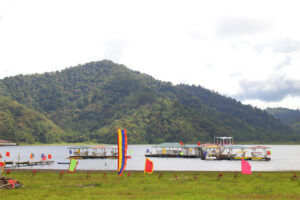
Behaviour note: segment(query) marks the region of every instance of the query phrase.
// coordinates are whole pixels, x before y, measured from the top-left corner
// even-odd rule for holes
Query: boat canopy
[[[72,147],[67,148],[69,149],[87,149],[91,147],[88,146],[76,146]]]
[[[232,149],[230,148],[235,149],[244,149],[249,147],[245,146],[233,145],[228,145],[230,146],[224,146],[224,148],[227,148]]]
[[[246,153],[248,151],[237,151],[239,152],[235,152],[238,153]]]
[[[260,145],[256,146],[248,147],[248,149],[270,149],[270,147],[265,146],[261,146]]]
[[[208,144],[202,144],[201,147],[206,148],[215,148],[220,147],[218,145],[214,144],[206,143]]]
[[[200,148],[201,146],[193,144],[187,144],[182,146],[185,148]]]
[[[152,147],[159,148],[181,148],[182,146],[178,143],[161,143],[163,144],[159,144]]]
[[[110,147],[98,145],[99,146],[93,146],[89,148],[96,149],[103,149],[112,148],[114,147]]]
[[[228,139],[233,139],[233,137],[228,137],[224,136],[222,137],[214,137],[217,139],[223,139],[221,140]]]

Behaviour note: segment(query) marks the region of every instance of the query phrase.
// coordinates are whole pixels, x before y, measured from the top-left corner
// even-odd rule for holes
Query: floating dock
[[[243,159],[248,160],[263,161],[267,161],[271,160],[271,154],[270,147],[262,146],[242,146],[234,145],[232,137],[216,137],[213,144],[202,144],[198,143],[198,145],[193,145],[189,144],[185,145],[178,143],[164,143],[157,145],[153,146],[152,150],[147,149],[145,156],[148,157],[175,158],[173,157],[184,158],[200,158],[203,160],[239,160]]]
[[[15,161],[17,162],[11,161],[5,161],[5,168],[9,168],[22,167],[29,166],[44,165],[49,165],[54,163],[54,161]]]
[[[16,142],[4,140],[0,140],[0,146],[17,146],[18,144]]]
[[[91,146],[93,147],[85,146],[74,146],[76,147],[70,147],[69,149],[68,147],[70,156],[69,155],[68,159],[74,158],[72,159],[116,159],[118,158],[117,147],[101,146]],[[131,158],[131,156],[127,156],[127,158]]]

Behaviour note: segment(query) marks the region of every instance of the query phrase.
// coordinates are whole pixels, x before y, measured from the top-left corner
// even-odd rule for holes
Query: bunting
[[[118,131],[118,172],[119,176],[122,176],[122,174],[126,166],[127,156],[127,133],[126,129],[120,130],[119,128]]]

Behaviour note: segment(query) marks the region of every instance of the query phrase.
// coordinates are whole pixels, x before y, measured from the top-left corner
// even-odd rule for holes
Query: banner
[[[251,165],[246,160],[242,159],[241,160],[241,173],[243,174],[247,174],[251,175],[252,174],[251,169]]]
[[[74,173],[76,170],[77,164],[78,166],[78,161],[75,159],[70,159],[69,169],[68,172],[70,173]]]
[[[127,133],[126,129],[120,130],[119,128],[118,131],[118,172],[119,176],[122,176],[122,174],[126,166],[127,156]]]
[[[144,173],[147,173],[152,174],[153,170],[153,163],[150,159],[146,158],[145,166]]]

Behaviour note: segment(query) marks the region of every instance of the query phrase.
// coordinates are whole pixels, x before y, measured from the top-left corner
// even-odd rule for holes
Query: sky
[[[22,74],[30,74],[48,72],[59,70],[93,61],[108,59],[132,69],[148,74],[159,80],[171,82],[175,84],[181,83],[201,86],[240,101],[263,109],[267,107],[284,107],[294,109],[300,109],[300,28],[299,24],[300,14],[299,10],[300,2],[296,0],[207,0],[153,0],[149,1],[137,0],[108,0],[104,1],[98,0],[0,0],[0,78]]]

